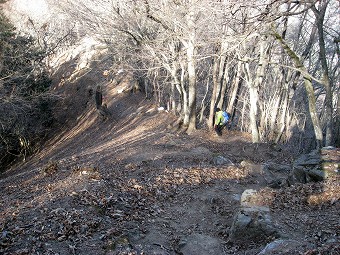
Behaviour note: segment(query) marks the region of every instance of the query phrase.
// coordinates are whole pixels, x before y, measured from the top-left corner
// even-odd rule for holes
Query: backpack
[[[223,120],[223,124],[227,123],[230,117],[228,113],[225,111],[224,112],[223,110],[222,115],[224,119]]]

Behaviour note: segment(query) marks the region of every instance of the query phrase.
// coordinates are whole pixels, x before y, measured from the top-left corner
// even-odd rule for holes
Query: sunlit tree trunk
[[[225,70],[221,70],[223,75],[222,75],[220,83],[221,83],[221,96],[218,105],[221,109],[224,109],[226,104],[226,94],[229,77],[228,71],[229,65],[229,63],[227,62],[225,63],[223,63],[224,69]]]
[[[227,107],[227,113],[228,111],[231,115],[232,114],[235,104],[239,90],[239,88],[241,85],[243,80],[241,78],[242,66],[242,62],[238,60],[235,77],[232,84],[232,88],[230,92],[230,96]]]
[[[314,5],[312,8],[316,18],[316,22],[318,30],[319,42],[319,54],[323,75],[322,79],[322,83],[325,89],[326,94],[325,99],[325,119],[324,117],[326,129],[325,144],[327,146],[332,145],[333,139],[333,123],[332,114],[333,110],[332,101],[332,88],[331,81],[329,75],[328,66],[326,56],[326,50],[324,38],[324,28],[323,30],[324,22],[324,18],[329,0],[321,0],[319,4],[319,11]]]
[[[338,91],[337,106],[336,118],[335,131],[335,143],[336,147],[340,148],[340,91]]]
[[[189,119],[190,113],[189,108],[188,97],[188,93],[186,89],[187,78],[187,74],[186,69],[187,66],[184,60],[182,60],[181,63],[181,78],[180,82],[181,86],[181,90],[183,95],[183,107],[181,117],[183,120],[183,127],[186,128],[189,126]]]
[[[272,112],[271,116],[270,125],[270,129],[271,139],[275,139],[275,143],[278,143],[281,138],[284,131],[287,127],[288,123],[286,125],[287,116],[285,116],[289,113],[288,109],[289,95],[289,83],[288,78],[292,72],[283,67],[279,67],[279,71],[278,77],[276,80],[279,85],[278,96],[277,98],[274,98],[274,104],[275,106]],[[288,16],[285,16],[283,22],[283,27],[282,38],[285,39],[288,27]],[[281,56],[282,63],[284,63],[285,59],[284,49],[282,49]],[[287,9],[291,8],[289,2],[287,5]]]
[[[256,71],[256,75],[254,81],[251,77],[251,72],[249,66],[249,62],[245,62],[245,70],[246,78],[249,90],[250,112],[250,125],[252,137],[252,142],[257,144],[260,140],[260,134],[258,124],[258,114],[259,108],[258,110],[259,98],[259,88],[263,81],[264,74],[264,70],[266,65],[265,56],[265,49],[266,45],[265,40],[261,39],[259,47],[259,51],[260,57],[258,65]]]
[[[221,85],[218,81],[219,74],[219,57],[217,56],[214,58],[212,72],[213,88],[211,98],[210,108],[209,115],[209,121],[208,119],[209,127],[212,128],[213,128],[213,124],[214,114],[218,98],[221,89]]]
[[[180,85],[180,82],[177,75],[178,69],[177,63],[174,62],[172,65],[170,73],[171,73],[172,80],[171,85],[171,105],[173,113],[175,113],[178,107],[176,107],[176,103],[175,88],[176,88],[179,94],[179,99],[180,109],[182,109],[181,103],[183,98],[183,92]]]
[[[257,123],[258,105],[258,90],[251,76],[251,72],[249,66],[249,62],[245,62],[247,63],[244,63],[244,71],[246,82],[248,86],[249,92],[249,99],[250,105],[249,114],[250,122],[250,126],[252,137],[252,142],[255,143],[259,142],[260,138],[259,136],[259,132]]]
[[[278,143],[285,129],[288,111],[289,93],[289,87],[288,83],[284,81],[283,87],[280,94],[280,100],[278,98],[278,103],[280,102],[280,106],[281,110],[279,115],[273,115],[273,117],[271,125],[271,130],[274,130],[275,125],[274,124],[277,118],[277,134],[275,139],[275,143]],[[277,107],[276,112],[278,112],[278,108]]]
[[[203,120],[206,119],[204,114],[206,107],[207,109],[207,105],[206,103],[207,97],[209,93],[210,81],[208,77],[206,84],[206,91],[202,99],[200,108],[199,119],[199,123],[203,123]],[[210,128],[210,125],[207,126]]]
[[[186,49],[188,64],[187,62],[188,74],[188,85],[189,99],[188,103],[189,113],[189,118],[188,133],[189,133],[196,129],[196,78],[195,55],[195,22],[194,17],[195,19],[194,13],[195,12],[191,11],[188,16],[188,25],[189,29],[188,40],[185,46],[188,48]]]
[[[229,78],[228,67],[229,69],[229,64],[227,60],[227,57],[225,53],[227,50],[227,46],[228,46],[227,42],[223,41],[222,43],[221,50],[221,56],[219,66],[219,70],[218,81],[221,85],[220,95],[219,99],[218,106],[220,109],[223,109],[225,105],[225,99],[227,87],[227,83]]]
[[[188,79],[189,91],[188,89],[189,94],[189,98],[188,105],[190,113],[189,114],[189,121],[188,132],[190,132],[196,129],[196,75],[194,55],[194,45],[191,43],[189,43],[189,47],[187,51],[188,55]]]
[[[316,102],[313,85],[312,84],[312,79],[310,75],[302,63],[300,59],[297,55],[276,31],[272,31],[274,36],[280,43],[290,57],[294,63],[297,69],[300,70],[301,74],[303,75],[304,83],[308,98],[309,111],[312,122],[313,123],[314,131],[316,139],[316,145],[318,149],[322,146],[323,138],[322,131],[316,108]]]
[[[261,86],[263,82],[265,75],[265,70],[267,66],[267,38],[265,37],[260,39],[259,46],[259,52],[260,56],[258,65],[257,67],[254,87],[255,87],[258,91]],[[266,119],[268,117],[266,114],[265,109],[263,109],[263,105],[265,108],[265,102],[259,102],[260,107],[261,111],[261,118],[259,128],[259,140],[261,137],[261,133],[265,134],[267,122]],[[260,140],[256,141],[259,142],[259,141]]]

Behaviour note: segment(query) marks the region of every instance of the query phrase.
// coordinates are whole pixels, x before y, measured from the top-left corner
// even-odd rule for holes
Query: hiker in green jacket
[[[230,119],[230,115],[228,112],[224,111],[223,112],[220,108],[216,108],[215,117],[215,121],[214,128],[217,134],[220,136],[222,135],[222,131],[224,127],[226,127]]]
[[[221,136],[222,134],[222,130],[224,126],[223,121],[224,121],[223,112],[220,108],[216,108],[215,115],[215,120],[214,129],[217,134],[217,135]]]

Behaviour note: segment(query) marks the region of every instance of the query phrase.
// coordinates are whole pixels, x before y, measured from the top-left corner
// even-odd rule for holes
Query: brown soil
[[[224,254],[258,254],[264,247],[266,243],[249,242],[237,245],[228,241],[228,233],[234,215],[239,207],[239,197],[245,189],[256,189],[271,198],[270,205],[273,221],[283,235],[290,239],[311,244],[300,254],[339,254],[339,243],[333,242],[339,240],[339,182],[301,184],[275,190],[268,187],[263,175],[246,171],[240,164],[244,160],[257,164],[272,162],[289,165],[294,157],[284,147],[265,144],[252,144],[248,134],[235,131],[225,131],[222,137],[215,136],[213,132],[201,129],[189,135],[168,127],[177,118],[166,111],[161,112],[139,92],[117,93],[127,86],[127,81],[105,83],[104,100],[113,116],[104,121],[98,116],[90,90],[99,81],[94,79],[79,82],[75,85],[58,83],[58,89],[65,97],[55,114],[59,120],[63,119],[59,134],[47,142],[43,149],[28,161],[4,173],[0,181],[1,194],[0,203],[0,254],[180,254],[182,240],[193,234],[202,234],[216,238],[223,244]],[[233,166],[217,166],[212,160],[218,154],[233,161]]]

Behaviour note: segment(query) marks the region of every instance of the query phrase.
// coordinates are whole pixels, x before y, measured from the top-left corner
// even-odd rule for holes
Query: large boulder
[[[305,183],[313,181],[322,181],[326,179],[331,178],[339,174],[340,160],[340,149],[332,147],[325,147],[320,150],[315,150],[308,154],[304,154],[299,157],[294,161],[292,170],[289,179],[289,184],[300,183]]]
[[[277,231],[272,222],[270,212],[268,205],[267,205],[262,202],[266,201],[256,190],[248,189],[243,192],[240,203],[241,203],[240,209],[238,211],[235,215],[230,231],[229,237],[229,241],[236,243],[261,242],[266,242],[270,238],[279,236]]]
[[[288,185],[287,182],[288,176],[292,166],[283,164],[279,164],[272,162],[267,162],[263,164],[257,164],[247,161],[242,161],[240,164],[241,168],[242,166],[248,175],[249,175],[262,178],[263,180],[263,184],[267,185],[270,187],[275,188],[279,188],[284,187]]]

